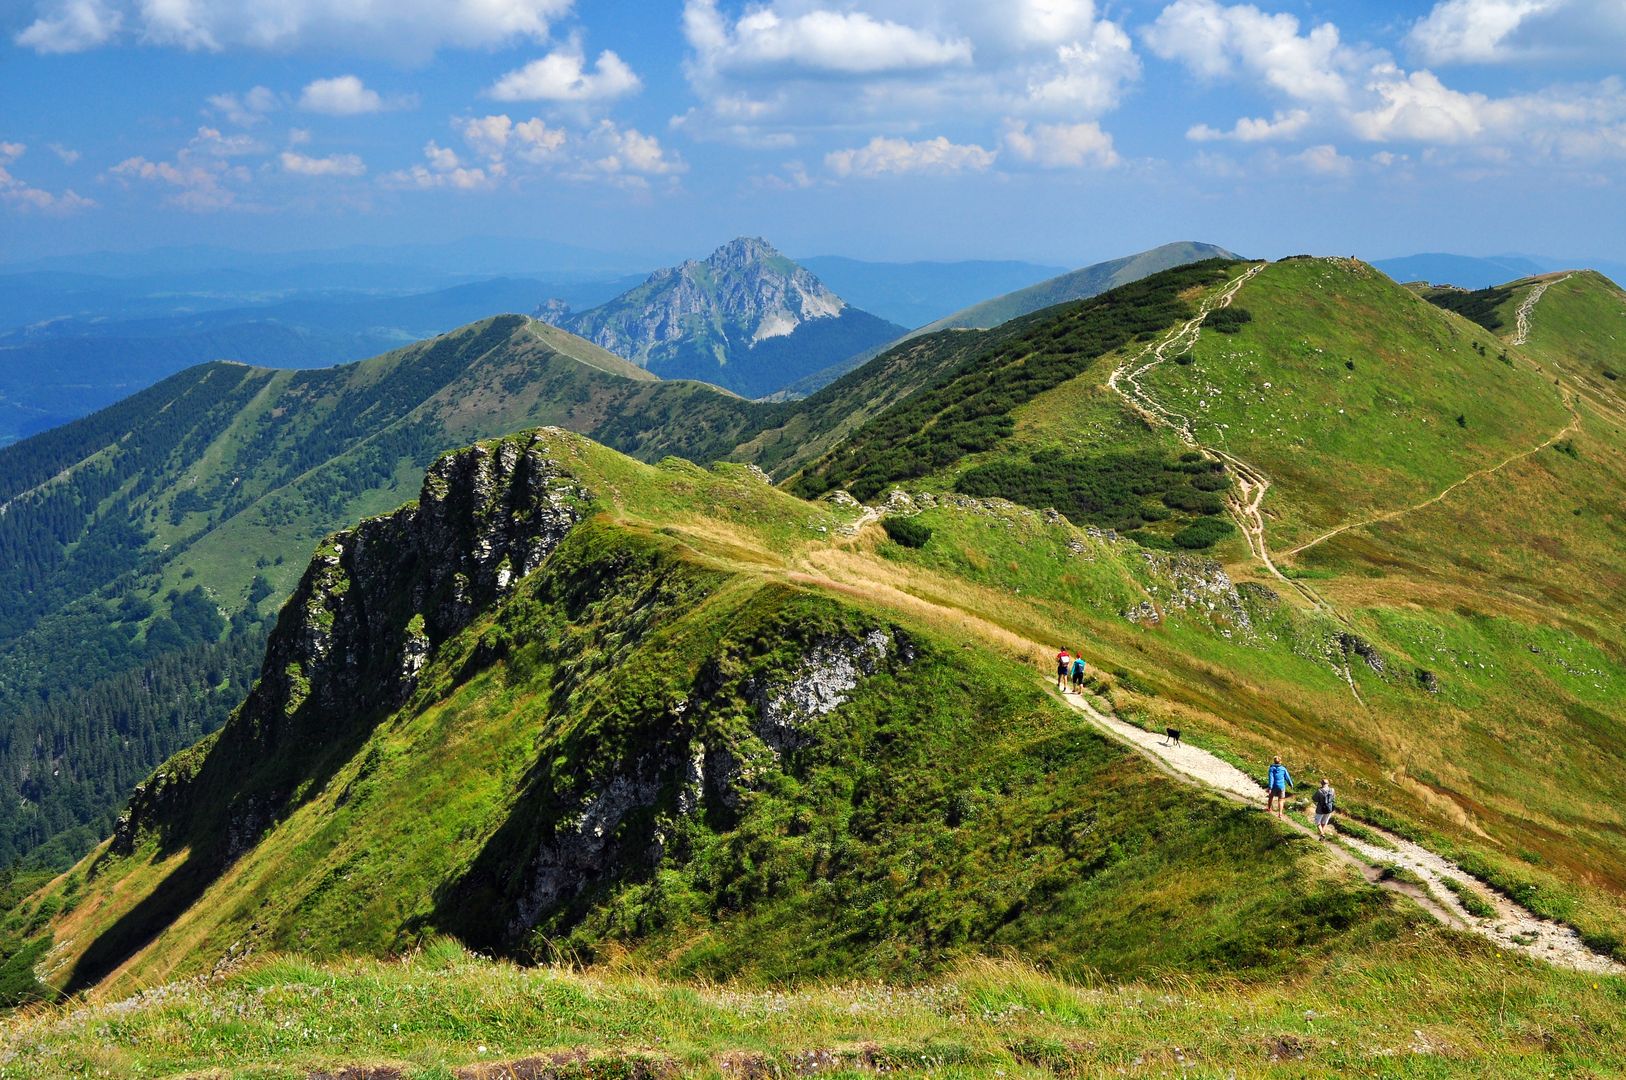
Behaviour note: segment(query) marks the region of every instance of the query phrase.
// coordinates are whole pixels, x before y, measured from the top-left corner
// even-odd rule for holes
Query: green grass
[[[1495,908],[1474,888],[1454,878],[1446,877],[1441,879],[1442,884],[1455,895],[1469,914],[1477,918],[1484,919],[1494,918],[1497,913]]]
[[[1382,893],[1321,863],[1314,849],[1286,843],[1258,817],[1182,789],[1051,702],[1023,663],[960,648],[927,626],[887,622],[883,613],[724,569],[674,538],[603,520],[580,527],[510,601],[442,647],[405,711],[373,729],[258,845],[218,875],[119,979],[125,985],[195,970],[239,940],[320,957],[356,950],[386,954],[438,931],[520,955],[602,960],[626,953],[665,973],[778,981],[854,975],[918,979],[959,958],[1007,949],[1063,972],[1266,971],[1397,935],[1409,924]],[[230,728],[199,756],[190,794],[146,824],[148,840],[133,855],[101,862],[82,905],[62,922],[64,975],[123,955],[128,912],[182,874],[165,850],[210,851],[230,826],[214,786],[228,784],[238,802],[298,784],[286,761],[258,766],[254,743]],[[782,762],[761,743],[740,703],[819,642],[879,631],[910,642],[911,660],[889,662]],[[583,892],[520,933],[500,929],[522,909],[526,872],[546,838],[531,825],[541,806],[570,806],[636,776],[655,762],[659,797],[617,826],[615,844]],[[756,777],[736,805],[715,804],[701,816],[675,810],[683,767],[698,746],[727,751]],[[599,458],[619,469],[617,487],[648,486],[645,513],[680,488],[688,501],[746,483],[767,500],[790,500],[754,481],[636,465],[582,444],[582,470]],[[651,866],[641,861],[656,828],[677,858]],[[683,726],[669,723],[683,701]]]
[[[1252,985],[1186,979],[1113,983],[1066,981],[1018,964],[982,962],[958,967],[933,983],[907,988],[850,980],[785,989],[657,982],[636,974],[519,968],[478,958],[437,940],[401,962],[351,960],[324,966],[293,958],[257,958],[219,980],[169,984],[125,1002],[36,1013],[11,1022],[0,1036],[0,1078],[106,1075],[152,1080],[189,1075],[288,1080],[346,1066],[393,1066],[413,1080],[447,1077],[454,1069],[559,1054],[585,1077],[633,1076],[640,1063],[663,1074],[720,1077],[750,1069],[769,1075],[823,1063],[822,1074],[999,1078],[1133,1073],[1265,1077],[1337,1074],[1435,1078],[1614,1074],[1621,1068],[1626,994],[1622,981],[1556,973],[1431,936],[1343,960],[1306,963],[1282,980]]]
[[[1427,498],[1468,473],[1538,444],[1562,427],[1568,417],[1557,392],[1534,371],[1510,368],[1494,360],[1501,343],[1485,331],[1447,316],[1369,267],[1336,259],[1274,263],[1247,285],[1236,300],[1253,318],[1230,334],[1204,329],[1190,366],[1160,365],[1141,381],[1158,401],[1190,418],[1200,441],[1228,450],[1272,476],[1273,545],[1283,551],[1345,521]],[[1461,414],[1471,427],[1465,432],[1455,421]]]

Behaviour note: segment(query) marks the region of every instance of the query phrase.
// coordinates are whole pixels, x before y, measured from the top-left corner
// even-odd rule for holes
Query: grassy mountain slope
[[[234,949],[391,952],[435,932],[518,955],[601,957],[628,950],[668,973],[777,979],[826,975],[916,977],[958,957],[1006,947],[1067,972],[1270,971],[1391,938],[1416,920],[1312,844],[1288,841],[1263,818],[1194,793],[1073,720],[1045,694],[1029,663],[1039,646],[991,625],[970,629],[983,648],[963,649],[963,613],[878,592],[860,594],[814,572],[821,554],[847,552],[877,570],[887,557],[827,540],[857,513],[797,500],[740,470],[641,465],[576,437],[552,430],[457,454],[432,469],[419,506],[326,541],[272,637],[260,687],[221,733],[171,762],[140,792],[113,840],[7,927],[21,933],[54,907],[53,982],[118,990],[205,968]],[[526,520],[558,544],[516,589],[490,567],[528,549]],[[1116,577],[1137,560],[1096,543]],[[403,656],[424,657],[398,692]]]
[[[324,544],[273,638],[260,687],[224,732],[168,764],[142,791],[109,845],[35,895],[0,927],[15,968],[111,995],[252,950],[391,953],[441,934],[514,955],[595,959],[668,975],[911,977],[1003,947],[1062,973],[1225,975],[1230,1017],[1276,982],[1362,1010],[1340,1047],[1386,1045],[1388,1026],[1440,1009],[1455,1050],[1405,1058],[1433,1075],[1482,1062],[1547,1072],[1561,1051],[1503,1026],[1481,1030],[1431,988],[1440,967],[1526,988],[1511,1014],[1539,1024],[1550,1006],[1617,994],[1616,978],[1592,987],[1434,931],[1308,843],[1166,779],[1037,690],[1056,645],[1083,646],[1098,707],[1152,730],[1179,726],[1189,741],[1253,771],[1279,752],[1302,783],[1333,775],[1347,813],[1416,838],[1540,913],[1569,922],[1599,951],[1626,953],[1626,796],[1618,776],[1626,682],[1620,626],[1622,452],[1618,414],[1573,376],[1348,260],[1293,260],[1262,268],[1216,261],[1166,272],[1113,295],[1035,315],[1002,333],[936,335],[933,374],[855,426],[791,484],[809,495],[844,486],[931,530],[922,547],[904,547],[839,500],[803,502],[735,466],[643,465],[561,432],[503,441],[449,462],[511,462],[499,482],[433,473],[418,505]],[[1280,577],[1237,535],[1208,540],[1213,559],[1166,549],[1207,520],[1250,525],[1243,485],[1263,478],[1263,542]],[[1167,342],[1166,361],[1138,376],[1147,398],[1189,419],[1197,450],[1114,390],[1113,372],[1135,370]],[[450,549],[406,529],[457,493],[476,500]],[[537,521],[558,543],[541,562],[504,523]],[[1374,1062],[1319,1042],[1287,1050],[1345,1069]],[[1619,1066],[1589,1023],[1576,1067]],[[366,997],[387,977],[372,969],[351,986]],[[1204,1030],[1184,1013],[1163,1032]]]
[[[1154,693],[1143,705],[1151,724],[1171,723],[1253,761],[1277,748],[1348,779],[1367,798],[1431,831],[1506,887],[1540,897],[1547,911],[1580,921],[1606,943],[1622,940],[1619,898],[1626,879],[1618,773],[1605,763],[1620,752],[1626,647],[1619,630],[1622,528],[1611,494],[1624,486],[1618,423],[1524,356],[1472,324],[1433,307],[1357,263],[1299,259],[1269,266],[1240,289],[1226,334],[1208,328],[1141,379],[1170,408],[1190,418],[1199,441],[1230,453],[1271,477],[1263,507],[1269,548],[1294,582],[1271,576],[1234,531],[1211,548],[1242,587],[1230,644],[1169,626],[1164,596],[1103,593],[1031,534],[953,510],[956,490],[982,496],[995,492],[1168,547],[1193,499],[1164,485],[1191,450],[1166,427],[1151,427],[1106,385],[1111,372],[1162,339],[1153,333],[1097,360],[1067,353],[1080,330],[1061,320],[1029,336],[1027,350],[1007,350],[880,415],[808,472],[809,491],[834,481],[872,494],[900,481],[938,498],[919,518],[938,532],[922,553],[897,556],[965,576],[1004,595],[1049,595],[1067,601],[1035,639],[1086,640],[1107,666],[1122,665]],[[1014,393],[1015,380],[978,381],[989,360],[1041,374],[1039,394]],[[1568,435],[1570,398],[1582,401],[1578,432]]]
[[[854,354],[835,364],[788,385],[783,394],[792,398],[811,394],[834,380],[860,368],[881,353],[919,337],[946,332],[996,328],[1017,318],[1066,303],[1089,298],[1170,268],[1207,259],[1233,259],[1237,257],[1213,245],[1175,242],[1134,255],[1079,269],[1021,289],[983,301],[915,329],[896,340]]]
[[[1584,392],[1612,399],[1617,405],[1626,400],[1626,292],[1611,280],[1593,271],[1581,271],[1544,277],[1548,284],[1531,315],[1529,337],[1523,348],[1526,353],[1579,381]],[[1513,289],[1513,296],[1500,307],[1504,324],[1497,332],[1510,339],[1517,332],[1517,307],[1527,299],[1535,283],[1520,282]]]
[[[1281,505],[1271,525],[1277,547],[1285,550],[1351,518],[1427,498],[1458,478],[1538,443],[1564,427],[1570,417],[1561,399],[1533,370],[1497,362],[1502,343],[1474,327],[1441,316],[1436,309],[1359,263],[1306,259],[1276,263],[1250,283],[1236,304],[1254,317],[1234,334],[1205,333],[1192,353],[1194,364],[1161,364],[1146,381],[1155,397],[1191,420],[1200,442],[1226,449],[1259,466],[1295,497]]]
[[[522,317],[509,315],[362,363],[317,371],[277,371],[216,363],[182,373],[112,408],[0,452],[0,551],[5,553],[2,583],[13,600],[0,615],[0,698],[12,737],[0,745],[0,774],[11,793],[0,812],[0,848],[9,860],[78,825],[103,833],[133,771],[137,776],[223,718],[265,631],[262,624],[291,589],[311,546],[334,527],[397,504],[416,490],[424,466],[444,449],[539,423],[572,424],[626,449],[654,456],[676,451],[710,460],[733,446],[751,407],[699,384],[664,383],[593,345]],[[184,654],[190,673],[165,676],[211,702],[204,716],[158,710],[148,716],[145,696],[131,701],[129,679]],[[119,739],[92,739],[89,719],[104,712],[145,718],[118,721]]]
[[[1596,494],[1621,488],[1612,450],[1560,482],[1558,475],[1590,457],[1556,450],[1570,421],[1565,386],[1555,387],[1517,350],[1504,361],[1501,342],[1359,265],[1341,260],[1288,260],[1247,281],[1222,332],[1210,329],[1144,377],[1151,390],[1197,416],[1196,434],[1267,472],[1273,482],[1264,503],[1269,545],[1295,582],[1272,577],[1225,522],[1233,469],[1210,472],[1168,428],[1150,427],[1106,385],[1109,373],[1163,338],[1150,327],[1178,322],[1239,269],[1218,264],[1176,270],[1105,300],[1038,316],[1018,335],[978,351],[865,422],[794,482],[807,494],[842,485],[869,499],[899,482],[937,496],[921,518],[946,538],[935,568],[995,589],[985,610],[1008,626],[1010,596],[1056,592],[1055,546],[996,542],[1006,521],[964,535],[959,498],[999,494],[1131,534],[1151,548],[1210,547],[1244,588],[1229,602],[1247,647],[1217,646],[1211,628],[1189,637],[1172,632],[1163,594],[1062,579],[1071,607],[1024,626],[1028,640],[1084,640],[1124,671],[1159,670],[1146,716],[1198,728],[1255,760],[1277,746],[1353,779],[1389,812],[1403,814],[1507,888],[1540,898],[1544,911],[1578,922],[1608,948],[1626,929],[1617,909],[1623,868],[1618,816],[1603,762],[1617,751],[1622,642],[1610,621],[1620,570],[1617,519]],[[1416,540],[1415,558],[1374,545],[1374,536],[1438,510],[1453,522]],[[1529,464],[1545,490],[1502,511],[1477,495]],[[1507,754],[1527,730],[1550,731],[1522,761]],[[1486,580],[1523,595],[1520,604],[1488,604]],[[1354,544],[1368,549],[1356,564],[1327,565],[1331,554]],[[1591,603],[1577,606],[1565,581],[1590,582]],[[1553,772],[1589,776],[1586,785],[1553,787]],[[874,574],[854,571],[853,588],[876,589]],[[1183,590],[1225,587],[1200,575]],[[1554,563],[1566,544],[1577,556]]]

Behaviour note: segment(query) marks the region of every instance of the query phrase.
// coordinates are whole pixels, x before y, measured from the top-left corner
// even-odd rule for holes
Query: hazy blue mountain
[[[798,259],[799,263],[854,305],[907,327],[918,327],[986,298],[1019,289],[1065,272],[1065,268],[1018,261],[971,260],[967,261],[898,263],[865,261],[838,256],[827,255]]]
[[[1389,259],[1374,260],[1373,264],[1398,282],[1426,281],[1435,284],[1448,284],[1470,289],[1479,289],[1542,273],[1551,268],[1547,262],[1523,256],[1476,257],[1442,253],[1426,253]]]
[[[0,289],[0,312],[16,321],[0,337],[0,446],[92,412],[194,364],[225,358],[273,368],[319,368],[365,358],[488,316],[529,309],[540,292],[552,291],[584,304],[597,304],[627,288],[627,278],[601,282],[546,281],[533,278],[499,278],[407,295],[343,293],[301,294],[271,303],[209,310],[204,300],[176,292],[158,295],[113,279],[45,272],[3,279],[21,286],[14,290]],[[174,310],[197,304],[202,310]]]
[[[1626,280],[1626,262],[1592,258],[1569,259],[1535,255],[1514,254],[1484,257],[1441,253],[1426,253],[1387,259],[1373,260],[1373,264],[1398,282],[1426,281],[1433,284],[1452,285],[1467,289],[1481,289],[1535,275],[1560,270],[1593,269],[1618,281]]]

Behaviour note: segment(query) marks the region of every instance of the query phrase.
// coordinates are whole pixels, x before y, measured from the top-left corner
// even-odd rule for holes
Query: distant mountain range
[[[1481,257],[1442,253],[1427,253],[1373,261],[1373,265],[1400,283],[1419,281],[1475,289],[1505,284],[1524,278],[1555,271],[1585,268],[1594,269],[1617,281],[1626,281],[1626,262],[1593,259],[1565,260],[1539,256],[1513,255]]]
[[[709,257],[654,271],[644,283],[595,308],[577,313],[557,299],[544,303],[535,314],[544,321],[578,335],[662,377],[699,379],[750,397],[766,395],[852,355],[899,338],[905,328],[850,305],[814,275],[759,238],[738,238],[718,248]]]
[[[399,279],[384,269],[376,292],[313,290],[258,298],[257,288],[268,279],[223,274],[212,292],[202,291],[204,283],[164,277],[129,280],[41,271],[0,278],[0,445],[49,429],[117,401],[191,365],[222,359],[273,367],[323,367],[369,357],[497,313],[529,308],[540,290],[551,289],[582,303],[596,303],[624,289],[628,281],[576,282],[517,277],[492,278],[430,291],[397,292],[390,286]]]

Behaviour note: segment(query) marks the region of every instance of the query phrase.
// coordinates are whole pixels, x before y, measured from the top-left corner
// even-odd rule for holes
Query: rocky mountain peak
[[[596,308],[576,313],[553,301],[538,308],[537,316],[665,377],[703,378],[746,393],[767,393],[791,381],[792,370],[816,370],[852,354],[858,341],[878,344],[897,336],[901,329],[853,308],[809,271],[789,259],[761,237],[737,237],[705,257],[654,271],[641,285]],[[772,357],[763,355],[764,344],[772,344]]]

